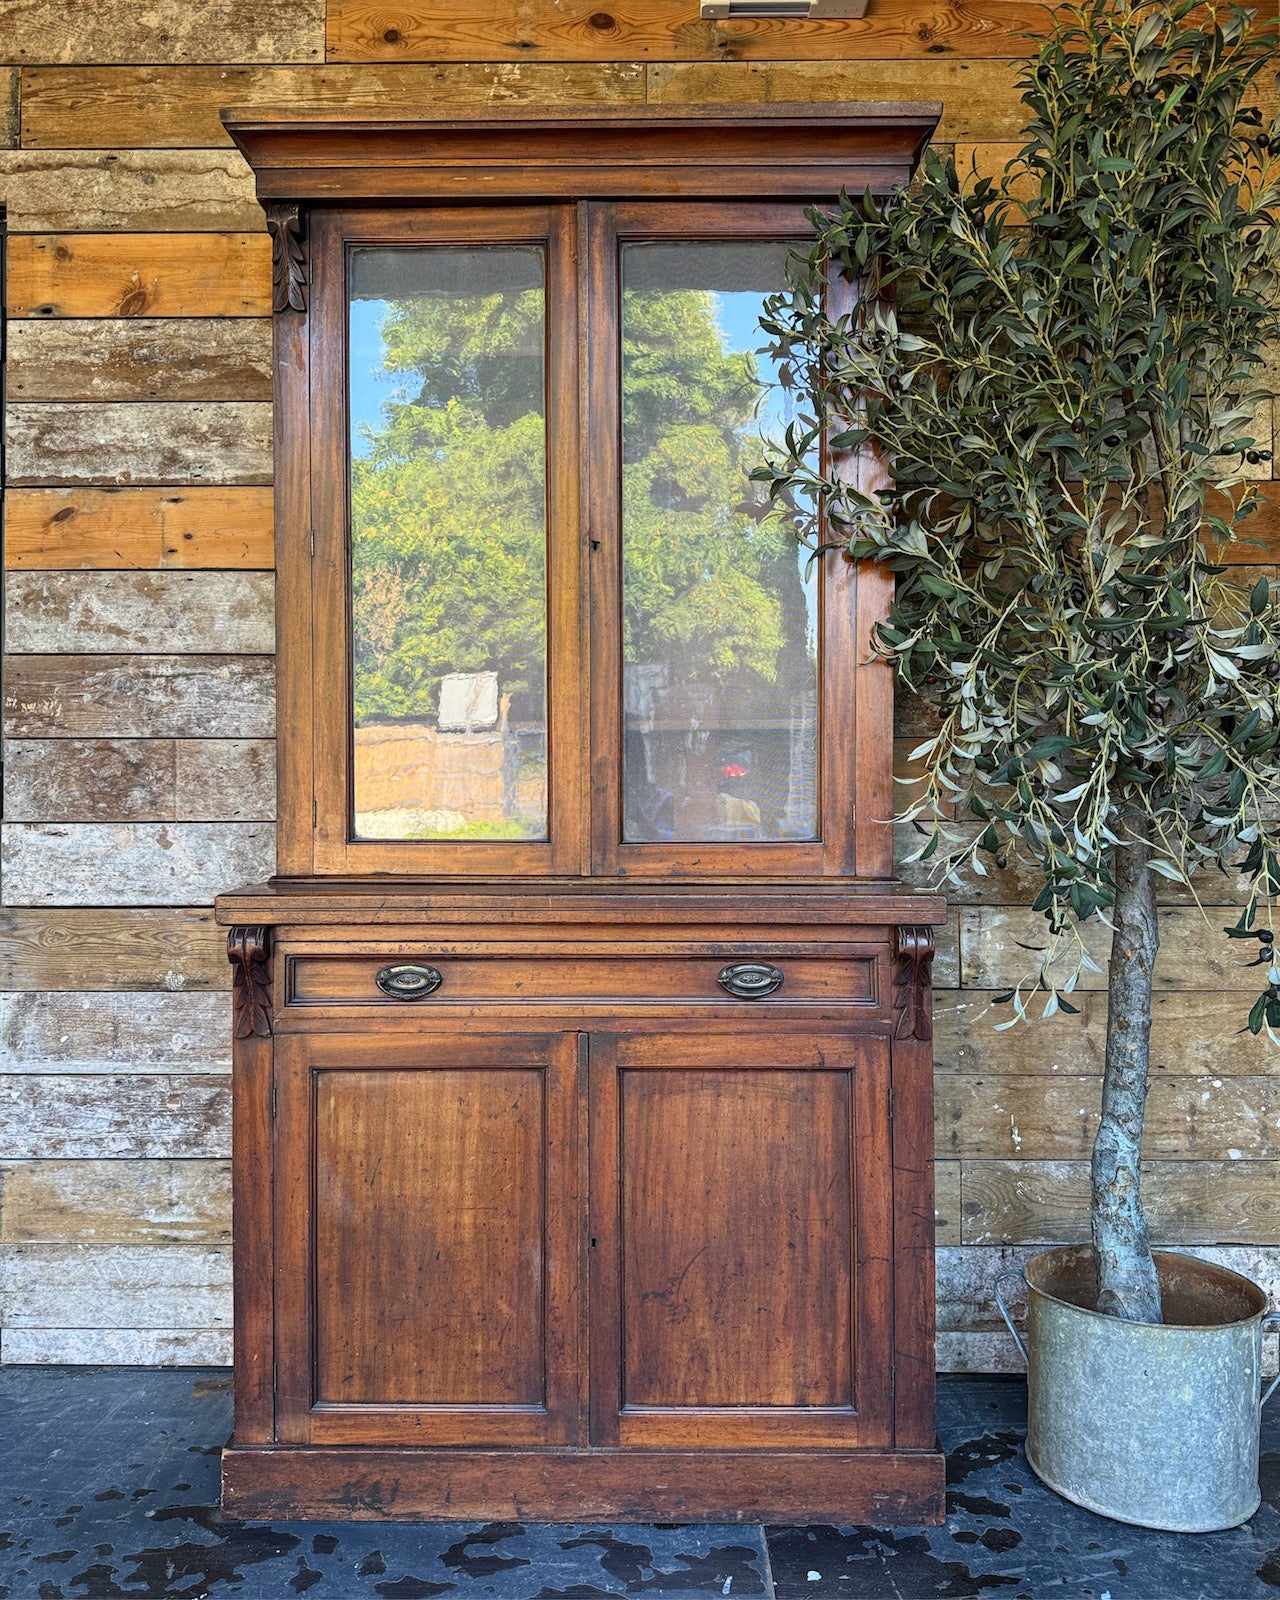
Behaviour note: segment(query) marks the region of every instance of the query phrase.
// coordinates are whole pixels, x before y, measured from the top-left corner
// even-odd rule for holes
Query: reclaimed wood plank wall
[[[997,170],[1017,146],[1017,60],[1042,12],[1029,0],[874,0],[865,22],[698,21],[694,0],[408,0],[390,11],[376,0],[160,1],[132,10],[109,0],[9,0],[0,29],[0,190],[8,221],[7,597],[5,882],[0,922],[0,1094],[3,1098],[0,1354],[7,1361],[221,1362],[229,1357],[228,968],[208,908],[212,891],[271,871],[273,814],[268,247],[249,172],[221,132],[219,106],[253,101],[396,106],[569,101],[591,103],[939,98],[946,105],[938,138],[983,170]],[[1027,879],[1010,868],[958,893],[937,966],[940,1365],[981,1370],[1013,1365],[990,1291],[995,1272],[1043,1242],[1081,1237],[1106,1008],[1101,993],[1085,994],[1082,1015],[996,1035],[990,997],[1023,974],[1039,932]],[[1280,1081],[1266,1047],[1238,1033],[1247,982],[1209,916],[1172,894],[1159,963],[1149,1141],[1151,1211],[1159,1239],[1205,1250],[1280,1289]],[[1253,529],[1263,546],[1239,552],[1252,566],[1280,559],[1280,487]],[[900,751],[908,748],[917,711],[900,706]]]

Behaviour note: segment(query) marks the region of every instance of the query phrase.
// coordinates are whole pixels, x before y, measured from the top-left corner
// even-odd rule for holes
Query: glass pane
[[[790,414],[757,323],[765,296],[785,286],[785,241],[633,243],[622,248],[624,841],[813,840],[817,829],[817,578],[785,508],[771,509],[763,486],[749,481],[750,470],[762,461],[767,438],[784,428]]]
[[[350,401],[354,824],[359,840],[522,840],[547,838],[545,342],[544,251],[532,246],[356,248],[350,258]]]

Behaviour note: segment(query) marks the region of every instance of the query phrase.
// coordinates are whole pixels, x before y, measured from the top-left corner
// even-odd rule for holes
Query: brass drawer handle
[[[722,988],[736,997],[747,1000],[760,998],[774,993],[783,985],[784,973],[772,964],[753,962],[742,962],[726,966],[719,972],[717,981]]]
[[[431,966],[406,965],[390,965],[379,970],[375,980],[379,989],[390,997],[401,1000],[416,1000],[424,998],[437,990],[443,982],[443,976],[439,969]]]

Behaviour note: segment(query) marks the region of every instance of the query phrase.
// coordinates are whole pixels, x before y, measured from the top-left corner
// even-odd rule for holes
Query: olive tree
[[[1206,867],[1243,879],[1248,898],[1231,933],[1262,970],[1249,1029],[1280,1029],[1280,977],[1262,910],[1280,889],[1280,631],[1275,584],[1247,574],[1249,528],[1271,457],[1264,346],[1277,335],[1278,127],[1264,111],[1277,35],[1246,12],[1201,4],[1095,0],[1059,13],[1021,75],[1026,142],[999,182],[960,172],[942,152],[927,152],[915,185],[883,202],[843,195],[834,213],[815,214],[816,243],[761,323],[804,405],[783,454],[762,472],[776,496],[804,510],[813,544],[836,544],[897,573],[896,600],[876,646],[936,712],[936,730],[914,751],[924,776],[905,810],[941,883],[1019,853],[1035,870],[1047,932],[1025,982],[999,997],[1020,1020],[1041,993],[1044,1014],[1075,1010],[1070,998],[1090,960],[1087,923],[1111,928],[1103,1110],[1092,1159],[1092,1215],[1103,1312],[1158,1323],[1161,1301],[1139,1194],[1139,1158],[1149,1063],[1152,975],[1158,944],[1157,877],[1188,885]],[[882,456],[892,487],[868,494],[840,464],[850,451]],[[853,312],[831,315],[823,289],[834,268],[863,284]],[[827,464],[814,467],[813,444],[826,436]]]

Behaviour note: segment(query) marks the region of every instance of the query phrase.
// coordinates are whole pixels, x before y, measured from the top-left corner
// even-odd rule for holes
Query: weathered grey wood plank
[[[934,1163],[935,1199],[935,1239],[937,1244],[960,1243],[962,1239],[961,1198],[961,1162],[940,1159]]]
[[[1027,119],[1016,85],[1018,62],[942,57],[919,60],[726,61],[651,63],[646,70],[648,100],[668,104],[802,101],[941,100],[944,108],[935,138],[939,141],[1013,139],[1019,137]],[[25,144],[28,119],[26,80],[24,76],[23,115]]]
[[[1257,948],[1251,946],[1247,958],[1242,943],[1228,940],[1221,929],[1238,914],[1235,908],[1208,906],[1204,916],[1196,907],[1163,907],[1160,916],[1160,950],[1154,973],[1154,984],[1161,989],[1225,989],[1242,996],[1258,990],[1258,969],[1248,969],[1242,962],[1253,957]],[[1044,947],[1046,936],[1044,918],[1026,906],[983,907],[960,910],[961,962],[965,987],[992,989],[1008,987],[1034,974],[1038,957],[1033,950],[1020,946]],[[1079,987],[1084,991],[1105,989],[1111,931],[1095,919],[1082,926],[1088,949],[1102,971],[1083,973]],[[1247,1005],[1241,1013],[1240,1026],[1244,1021]]]
[[[9,229],[16,233],[95,232],[116,230],[138,232],[258,232],[265,226],[249,167],[235,150],[197,151],[143,151],[89,149],[51,152],[16,150],[0,152],[0,195],[4,199]]]
[[[230,1239],[231,1202],[229,1162],[202,1160],[89,1161],[8,1162],[0,1164],[0,1242],[15,1243],[155,1244],[162,1243],[227,1244]]]
[[[163,147],[212,147],[230,143],[218,113],[226,105],[277,105],[299,103],[331,110],[370,105],[411,111],[430,106],[526,103],[639,103],[645,99],[644,68],[636,63],[604,61],[555,65],[525,62],[425,65],[370,64],[355,66],[190,66],[28,67],[22,75],[23,148],[40,149],[108,144],[114,148]]]
[[[1143,1161],[1143,1199],[1154,1245],[1213,1244],[1227,1239],[1237,1244],[1273,1244],[1280,1236],[1280,1161],[1162,1161]],[[961,1164],[962,1242],[972,1245],[1071,1242],[1089,1237],[1089,1167],[1086,1161],[967,1161]]]
[[[0,1072],[73,1073],[102,1074],[137,1071],[212,1073],[230,1069],[232,1012],[226,992],[121,992],[75,993],[48,991],[0,993]]]
[[[271,401],[271,324],[266,318],[70,319],[14,321],[10,326],[7,394],[10,401]]]
[[[156,1328],[172,1328],[183,1323],[203,1329],[230,1326],[230,1247],[203,1245],[14,1245],[0,1259],[0,1287],[6,1308],[5,1322],[11,1327]]]
[[[936,1355],[937,1371],[941,1373],[1025,1373],[1025,1364],[1007,1330],[1000,1333],[957,1332],[940,1330],[936,1336]]]
[[[223,234],[95,234],[11,235],[7,247],[6,295],[9,318],[162,317],[262,317],[271,315],[270,242],[265,232]]]
[[[5,614],[7,646],[14,653],[138,653],[268,655],[274,652],[274,578],[267,572],[146,571],[63,572],[12,572],[7,583]]]
[[[230,1155],[230,1085],[227,1075],[163,1074],[76,1075],[72,1074],[12,1074],[0,1076],[0,1108],[6,1129],[5,1156],[10,1160],[81,1159],[226,1158]]]
[[[144,8],[121,6],[117,0],[77,0],[72,21],[64,0],[7,0],[5,11],[5,47],[7,58],[19,62],[75,61],[88,62],[173,61],[319,61],[324,55],[324,0],[272,0],[268,6],[257,0],[203,0],[196,6],[185,0],[154,0]]]
[[[970,1077],[940,1072],[936,1080],[936,1145],[939,1156],[1017,1160],[1088,1159],[1098,1120],[1100,1079],[1077,1077]],[[1150,1086],[1142,1150],[1147,1158],[1220,1161],[1277,1159],[1280,1155],[1280,1078],[1242,1077],[1155,1078]]]
[[[270,658],[223,656],[78,656],[14,655],[7,660],[4,732],[11,737],[267,737],[274,733],[274,663]]]
[[[996,1276],[1009,1267],[1021,1268],[1039,1246],[965,1246],[941,1248],[937,1255],[938,1330],[971,1333],[1003,1333],[1009,1339],[995,1302],[994,1287]],[[1252,1279],[1274,1304],[1280,1284],[1280,1249],[1275,1246],[1219,1245],[1182,1247],[1185,1254],[1216,1263]]]
[[[9,821],[269,821],[275,817],[274,740],[102,740],[8,740],[4,747],[5,814]]]
[[[5,564],[11,569],[65,570],[76,569],[271,569],[274,564],[272,519],[273,497],[269,485],[232,488],[11,488],[5,496]]]
[[[15,823],[0,825],[0,847],[6,903],[12,906],[131,906],[211,903],[216,894],[230,887],[262,881],[274,871],[275,829],[271,823],[52,823]]]
[[[226,932],[215,924],[211,909],[179,908],[154,909],[0,909],[0,990],[20,992],[226,991],[231,987],[231,974],[226,953]]]
[[[12,403],[7,409],[7,469],[11,486],[99,486],[108,484],[239,485],[269,484],[272,478],[271,405],[257,402],[96,403]]]
[[[0,1364],[103,1365],[182,1367],[230,1366],[232,1342],[230,1330],[174,1328],[149,1329],[0,1328]]]
[[[1009,1006],[992,1006],[995,991],[966,989],[938,994],[935,1010],[935,1061],[939,1070],[985,1075],[1051,1074],[1086,1075],[1101,1072],[1105,1044],[1106,996],[1097,990],[1072,997],[1081,1014],[1074,1017],[1061,1013],[1049,1019],[1034,1020],[999,1033],[994,1026],[1013,1015]],[[1275,1052],[1266,1037],[1242,1033],[1242,995],[1230,990],[1199,991],[1170,989],[1154,994],[1150,1065],[1154,1075],[1263,1075],[1275,1069]]]

